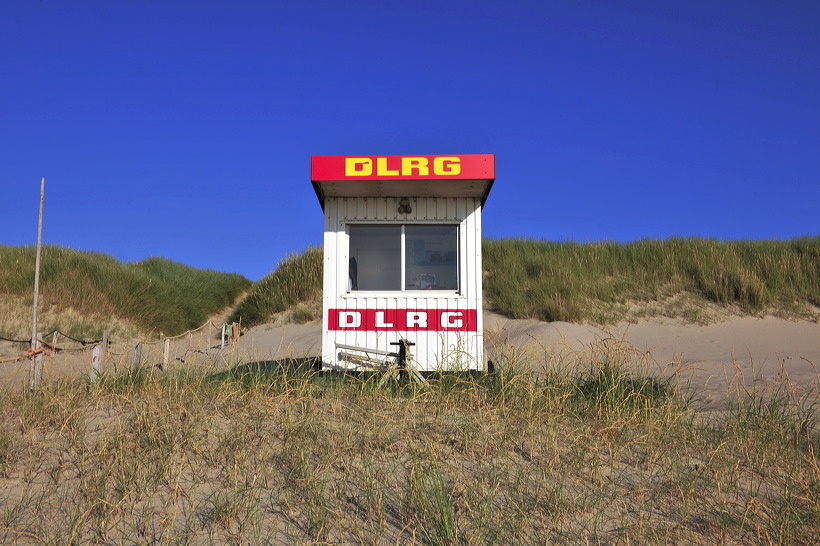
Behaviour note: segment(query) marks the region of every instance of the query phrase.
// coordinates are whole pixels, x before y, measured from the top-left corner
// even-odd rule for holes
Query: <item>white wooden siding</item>
[[[338,360],[337,343],[384,351],[393,351],[397,348],[388,344],[403,337],[417,344],[411,349],[417,367],[423,371],[459,369],[484,370],[483,349],[481,242],[481,204],[479,198],[409,198],[412,209],[410,214],[398,214],[399,198],[353,198],[334,197],[325,199],[323,327],[323,359],[325,369],[339,369],[350,368],[347,362]],[[459,225],[459,251],[460,293],[378,292],[348,291],[348,241],[346,225],[369,222],[395,224],[431,224],[438,223]],[[450,331],[445,332],[425,331],[398,332],[394,331],[377,331],[329,330],[328,309],[383,309],[476,310],[476,332]]]

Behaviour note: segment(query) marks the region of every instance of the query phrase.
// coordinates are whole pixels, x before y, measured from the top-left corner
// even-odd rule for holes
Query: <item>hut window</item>
[[[425,290],[459,291],[458,258],[458,225],[348,225],[349,257],[348,290],[381,291]]]
[[[406,225],[405,230],[405,244],[404,248],[405,262],[405,281],[404,285],[406,290],[432,289],[458,291],[458,269],[457,265],[458,227],[451,225]]]
[[[400,246],[402,227],[398,225],[350,225],[349,230],[350,249],[349,274],[349,286],[351,290],[359,290],[392,291],[401,289],[401,250]]]

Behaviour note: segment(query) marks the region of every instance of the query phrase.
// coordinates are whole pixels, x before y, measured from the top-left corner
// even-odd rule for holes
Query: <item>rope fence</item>
[[[0,341],[4,341],[14,343],[30,343],[31,340],[16,340],[0,336]]]
[[[33,359],[28,385],[34,390],[39,382],[44,357],[55,357],[61,354],[91,352],[90,363],[90,377],[92,382],[98,379],[109,358],[115,368],[128,365],[149,365],[165,371],[176,363],[188,364],[198,359],[209,359],[221,354],[222,350],[233,348],[241,335],[241,327],[239,323],[217,325],[210,319],[199,327],[174,336],[164,336],[158,340],[113,340],[108,338],[108,332],[100,339],[85,340],[76,338],[57,330],[37,335],[37,349],[22,351],[8,347],[2,351],[3,344],[30,344],[31,340],[23,340],[0,336],[0,365]]]
[[[42,342],[42,339],[58,334],[61,338],[65,338],[74,342],[82,344],[83,346],[99,344],[102,340],[80,340],[72,337],[56,329],[46,334],[38,334],[38,340]],[[20,340],[12,339],[0,336],[0,341],[4,341],[14,343],[21,343],[30,344],[32,339]]]

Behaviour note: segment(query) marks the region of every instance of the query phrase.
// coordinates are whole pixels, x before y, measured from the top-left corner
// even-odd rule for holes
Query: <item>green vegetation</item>
[[[721,241],[695,238],[639,241],[631,243],[561,243],[522,239],[483,240],[485,308],[515,318],[534,318],[547,321],[587,321],[606,324],[648,316],[682,317],[699,323],[714,320],[714,308],[731,313],[765,313],[818,319],[820,300],[820,237],[807,237],[786,241]],[[56,328],[76,336],[98,336],[104,328],[127,335],[129,326],[136,331],[175,334],[200,325],[211,315],[232,304],[251,283],[238,275],[199,270],[158,258],[126,265],[106,255],[46,246],[43,253],[42,288],[43,332]],[[283,260],[273,272],[255,284],[231,313],[228,320],[252,326],[274,320],[307,322],[321,317],[322,249],[310,248]],[[25,337],[33,282],[34,248],[0,246],[0,335]]]
[[[202,324],[212,315],[231,305],[252,284],[242,276],[197,269],[160,258],[150,258],[144,261],[126,264],[104,254],[77,251],[47,244],[42,249],[40,291],[42,332],[57,329],[76,337],[97,337],[105,329],[117,330],[131,328],[144,333],[152,332],[173,335]],[[35,247],[10,247],[0,245],[0,304],[5,300],[7,305],[0,305],[0,336],[29,338],[30,333],[30,308],[32,301]]]
[[[814,311],[809,306],[820,306],[820,237],[806,237],[787,241],[720,241],[712,239],[676,238],[665,240],[645,240],[624,244],[608,242],[587,244],[546,242],[527,239],[484,240],[483,248],[485,274],[484,297],[488,308],[514,318],[535,318],[546,321],[590,321],[605,323],[647,315],[681,316],[697,320],[709,320],[697,314],[708,302],[752,314],[772,310],[786,315],[813,316]]]
[[[820,237],[807,237],[786,241],[720,241],[712,239],[682,238],[637,241],[632,243],[562,243],[523,239],[484,239],[483,244],[485,308],[515,318],[534,318],[546,321],[588,321],[606,324],[648,316],[682,317],[697,322],[707,322],[712,319],[708,311],[709,305],[738,313],[772,312],[785,316],[817,318],[816,306],[820,306]],[[293,320],[301,322],[320,317],[322,285],[322,250],[311,248],[302,254],[290,256],[272,273],[255,285],[243,302],[234,311],[230,319],[251,326],[266,322],[276,315],[289,311]]]
[[[256,283],[246,296],[236,307],[228,318],[228,322],[240,322],[247,327],[266,322],[276,315],[293,309],[290,317],[296,322],[305,322],[321,317],[321,307],[323,275],[323,252],[321,248],[310,247],[301,254],[293,254],[284,259],[274,271]]]
[[[445,375],[430,378],[427,388],[401,382],[377,389],[378,376],[315,375],[304,361],[233,366],[231,373],[163,373],[141,368],[103,377],[95,386],[80,382],[47,384],[37,393],[7,391],[0,394],[0,542],[75,543],[407,543],[436,544],[627,543],[747,543],[808,544],[820,541],[820,472],[817,459],[817,384],[802,398],[786,380],[766,388],[761,382],[735,390],[730,410],[704,415],[691,410],[673,378],[655,375],[642,354],[617,339],[604,339],[568,360],[524,348],[498,347],[497,373],[489,376]]]

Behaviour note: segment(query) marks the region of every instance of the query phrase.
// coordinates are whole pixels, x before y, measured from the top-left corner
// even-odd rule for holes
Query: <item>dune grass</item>
[[[116,324],[130,324],[140,331],[173,335],[203,324],[209,316],[232,304],[251,283],[242,276],[197,269],[160,258],[150,258],[141,262],[123,263],[105,254],[77,251],[53,245],[44,245],[41,259],[40,298],[43,331],[57,329],[76,337],[95,337]],[[27,321],[30,330],[30,307],[32,303],[35,247],[10,247],[0,245],[0,299],[5,298],[15,304],[0,307],[3,311],[0,321],[0,334],[8,337],[31,336],[25,327]],[[27,320],[19,321],[21,315]]]
[[[783,241],[721,241],[713,239],[677,238],[666,240],[644,240],[631,243],[564,243],[525,239],[483,239],[483,251],[485,308],[515,318],[532,318],[548,321],[592,322],[604,324],[650,316],[680,317],[695,322],[711,322],[710,308],[737,314],[775,313],[782,316],[820,319],[816,308],[820,306],[820,237],[805,237]],[[291,255],[272,273],[259,282],[233,311],[230,319],[251,326],[266,322],[278,314],[290,311],[297,322],[320,318],[322,285],[322,249],[310,248],[302,254]]]
[[[228,321],[241,323],[246,326],[252,326],[266,322],[276,315],[291,310],[291,318],[296,322],[307,322],[321,317],[321,304],[323,280],[323,252],[321,248],[310,247],[300,254],[292,254],[280,262],[274,271],[256,283],[229,316]]]
[[[813,317],[816,312],[810,306],[820,306],[820,237],[805,237],[786,241],[721,241],[712,239],[676,238],[665,240],[644,240],[625,244],[608,242],[587,244],[548,242],[529,239],[484,240],[483,247],[485,278],[485,299],[489,308],[515,318],[535,318],[547,321],[592,321],[605,324],[644,314],[656,314],[698,319],[697,310],[710,303],[744,313],[756,313],[772,310],[782,314]]]
[[[521,348],[498,348],[497,373],[488,376],[446,375],[430,378],[426,389],[399,382],[379,390],[374,376],[315,375],[309,368],[237,366],[234,372],[214,374],[159,373],[143,368],[106,376],[94,387],[81,382],[49,384],[36,393],[4,392],[0,398],[0,541],[59,543],[403,543],[434,544],[607,543],[816,543],[820,538],[820,473],[817,462],[817,406],[785,382],[744,388],[729,411],[702,416],[691,409],[671,378],[658,374],[640,354],[618,340],[602,340],[570,361]]]
[[[621,243],[563,243],[521,239],[483,240],[485,308],[511,317],[607,324],[651,316],[679,317],[700,323],[714,320],[709,308],[737,314],[775,313],[782,316],[820,319],[820,237],[806,237],[785,241],[720,241],[711,239],[679,238]],[[251,327],[283,316],[286,321],[305,322],[321,317],[322,249],[313,247],[284,259],[272,273],[253,285],[242,276],[195,269],[157,257],[127,265],[106,255],[46,246],[43,254],[41,297],[44,331],[58,329],[79,337],[96,337],[105,329],[117,331],[135,330],[172,335],[202,324],[208,316],[231,304],[245,290],[249,293],[235,306],[228,319]],[[25,337],[33,282],[34,247],[0,247],[0,335]]]

